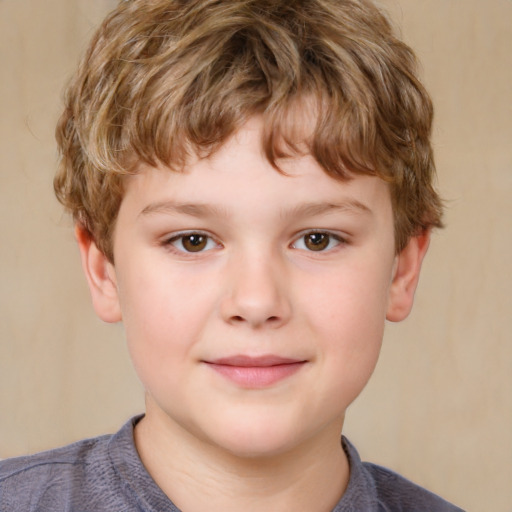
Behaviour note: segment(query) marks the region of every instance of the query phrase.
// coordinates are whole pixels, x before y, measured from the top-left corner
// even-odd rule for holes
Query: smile
[[[306,364],[307,360],[290,359],[272,355],[257,357],[253,357],[239,355],[231,357],[222,358],[211,361],[204,361],[209,367],[230,381],[241,387],[249,389],[255,389],[268,387],[292,375],[298,371]]]

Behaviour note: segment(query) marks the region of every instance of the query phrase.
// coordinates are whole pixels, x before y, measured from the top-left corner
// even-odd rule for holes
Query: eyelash
[[[191,231],[189,232],[184,232],[176,234],[169,238],[163,241],[163,245],[179,253],[190,254],[195,254],[211,250],[215,247],[210,247],[205,251],[204,248],[197,251],[190,251],[186,249],[183,244],[186,239],[192,240],[192,237],[202,238],[206,240],[206,247],[212,243],[216,246],[222,245],[218,242],[216,242],[212,236],[204,232],[198,231]],[[181,249],[176,246],[181,240]]]
[[[341,245],[347,245],[348,243],[347,239],[340,235],[329,231],[319,230],[309,230],[300,234],[291,245],[294,249],[301,240],[305,242],[306,237],[314,235],[319,235],[327,237],[327,246],[323,247],[320,245],[321,249],[316,251],[313,249],[300,249],[309,252],[328,252],[332,250]],[[337,243],[333,246],[329,247],[334,240]]]
[[[222,245],[210,235],[201,231],[191,231],[176,234],[171,237],[164,240],[162,245],[171,248],[176,252],[193,255],[209,251]],[[296,249],[304,250],[308,252],[328,252],[341,245],[347,245],[348,241],[343,237],[330,231],[316,230],[309,230],[300,234],[289,247]],[[321,239],[317,242],[319,250],[312,249],[307,247],[306,237],[314,235],[320,235],[327,238],[327,244],[323,248],[322,243],[325,239]],[[193,246],[200,247],[197,251],[187,249],[183,244],[187,239],[192,242]],[[301,240],[304,241],[305,248],[298,248],[297,246]],[[203,240],[192,241],[193,236]],[[177,246],[181,242],[181,249]],[[202,241],[204,241],[203,247],[201,247]],[[332,247],[332,241],[336,243]],[[213,242],[214,246],[210,246]]]

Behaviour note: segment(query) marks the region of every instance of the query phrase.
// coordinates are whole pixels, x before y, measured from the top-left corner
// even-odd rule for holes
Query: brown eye
[[[304,243],[307,248],[312,251],[321,251],[325,249],[329,246],[330,240],[330,235],[323,233],[310,233],[304,236]]]
[[[208,237],[204,235],[198,234],[190,234],[192,235],[181,236],[181,244],[184,249],[188,252],[198,252],[204,250],[207,245],[208,241]]]
[[[202,253],[222,247],[217,241],[206,233],[198,232],[189,232],[185,233],[177,234],[171,238],[163,241],[163,246],[172,246],[174,252],[177,252],[185,254],[190,253]]]

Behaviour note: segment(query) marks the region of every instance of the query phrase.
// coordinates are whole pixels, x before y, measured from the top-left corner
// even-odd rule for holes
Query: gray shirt
[[[21,457],[0,462],[0,512],[136,512],[180,512],[148,474],[139,458],[134,444],[133,429],[139,418],[133,418],[116,434],[82,441],[62,448],[26,457]],[[384,512],[407,511],[452,512],[461,510],[388,469],[368,463],[362,463],[356,449],[343,437],[342,444],[350,462],[350,480],[346,491],[333,512]]]

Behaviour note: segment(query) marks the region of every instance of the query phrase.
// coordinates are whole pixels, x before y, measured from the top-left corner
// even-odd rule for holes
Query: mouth
[[[202,361],[206,364],[213,370],[231,382],[243,388],[250,389],[258,389],[268,387],[290,377],[301,369],[307,362],[306,360],[287,358],[274,355],[268,355],[253,357],[242,355],[237,355],[208,361]]]

